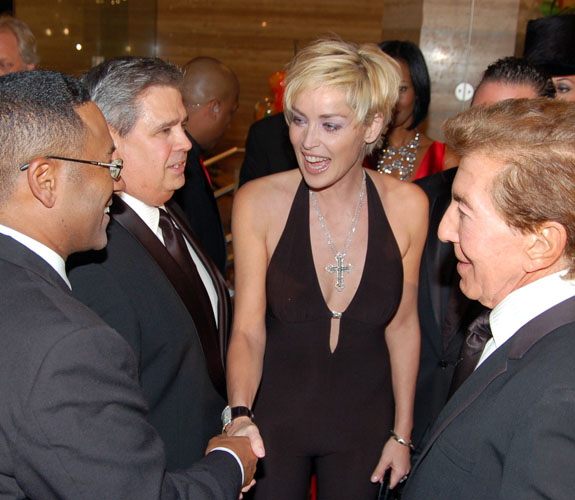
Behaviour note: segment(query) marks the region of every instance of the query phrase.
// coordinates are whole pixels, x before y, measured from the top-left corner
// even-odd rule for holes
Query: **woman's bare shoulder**
[[[301,180],[301,175],[299,170],[291,170],[258,178],[250,181],[243,185],[237,192],[234,198],[234,204],[249,204],[257,207],[262,205],[267,206],[270,204],[282,203],[286,199],[293,198]]]
[[[411,208],[415,209],[419,206],[427,206],[427,198],[423,190],[418,186],[410,182],[401,181],[390,175],[376,173],[372,171],[369,175],[375,184],[384,206],[387,211],[388,205],[392,208],[397,206],[402,209],[407,209]]]

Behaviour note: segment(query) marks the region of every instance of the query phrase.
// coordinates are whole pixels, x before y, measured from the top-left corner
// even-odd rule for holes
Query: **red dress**
[[[428,149],[421,163],[412,180],[416,180],[442,171],[444,170],[445,151],[446,145],[435,140]]]

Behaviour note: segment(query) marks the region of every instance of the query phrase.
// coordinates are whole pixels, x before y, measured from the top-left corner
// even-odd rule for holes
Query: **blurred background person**
[[[557,98],[575,102],[575,14],[562,14],[528,21],[525,42],[524,57],[547,73],[552,77],[557,93]]]
[[[36,51],[36,40],[34,35],[25,22],[8,15],[2,15],[0,18],[0,76],[19,71],[30,70],[34,70],[39,60]]]
[[[381,173],[391,174],[402,180],[411,181],[457,166],[457,157],[445,144],[431,139],[421,132],[418,128],[424,121],[427,115],[430,101],[430,79],[424,57],[418,46],[409,41],[392,40],[379,43],[380,49],[397,61],[400,71],[400,79],[399,96],[392,121],[385,135],[381,148],[377,148],[367,160],[367,164]]]
[[[184,81],[182,89],[183,102],[188,114],[188,119],[185,125],[186,133],[193,146],[188,152],[185,173],[186,182],[183,187],[175,192],[174,197],[185,213],[193,233],[217,266],[221,273],[225,276],[227,261],[227,246],[217,202],[214,196],[212,180],[203,163],[203,153],[214,148],[230,126],[231,120],[238,107],[239,93],[239,82],[233,71],[216,59],[209,57],[197,57],[184,65]]]
[[[299,168],[254,180],[239,190],[234,203],[233,224],[236,283],[235,319],[228,357],[228,397],[233,417],[226,430],[229,434],[250,436],[256,455],[265,458],[255,494],[255,499],[294,500],[307,499],[312,463],[317,475],[318,497],[327,499],[376,498],[380,479],[391,466],[391,485],[396,485],[409,471],[413,401],[419,352],[419,328],[417,312],[417,285],[420,259],[427,227],[427,202],[419,187],[363,168],[364,156],[380,142],[382,130],[391,119],[399,87],[396,64],[373,44],[358,46],[337,40],[319,40],[299,52],[288,71],[284,107]]]

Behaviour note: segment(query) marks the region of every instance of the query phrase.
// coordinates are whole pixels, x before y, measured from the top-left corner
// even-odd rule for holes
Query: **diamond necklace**
[[[397,173],[400,180],[404,180],[411,177],[413,173],[418,150],[420,135],[419,131],[416,131],[415,138],[409,142],[404,146],[397,148],[390,146],[386,138],[381,149],[377,163],[377,171],[381,174],[385,173],[390,174]],[[386,160],[390,162],[386,164]]]
[[[338,292],[342,292],[345,287],[343,272],[350,273],[353,267],[350,263],[346,264],[343,263],[355,232],[362,207],[365,194],[366,182],[366,173],[363,169],[363,179],[358,201],[352,221],[351,226],[346,237],[342,250],[338,252],[333,239],[323,215],[320,210],[315,196],[312,190],[309,190],[310,198],[319,221],[327,238],[328,245],[334,255],[336,261],[336,265],[331,264],[326,266],[325,269],[328,273],[336,273],[336,282],[335,287]]]

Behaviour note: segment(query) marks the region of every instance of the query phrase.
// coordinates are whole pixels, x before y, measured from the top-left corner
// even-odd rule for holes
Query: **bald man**
[[[186,167],[186,183],[175,195],[175,199],[183,208],[195,235],[222,273],[226,273],[227,251],[225,237],[210,177],[202,162],[202,152],[213,149],[229,127],[233,115],[238,108],[239,90],[239,83],[235,74],[226,66],[216,59],[209,57],[198,57],[188,62],[184,67],[184,83],[182,94],[188,117],[186,131],[193,147],[188,153]]]

